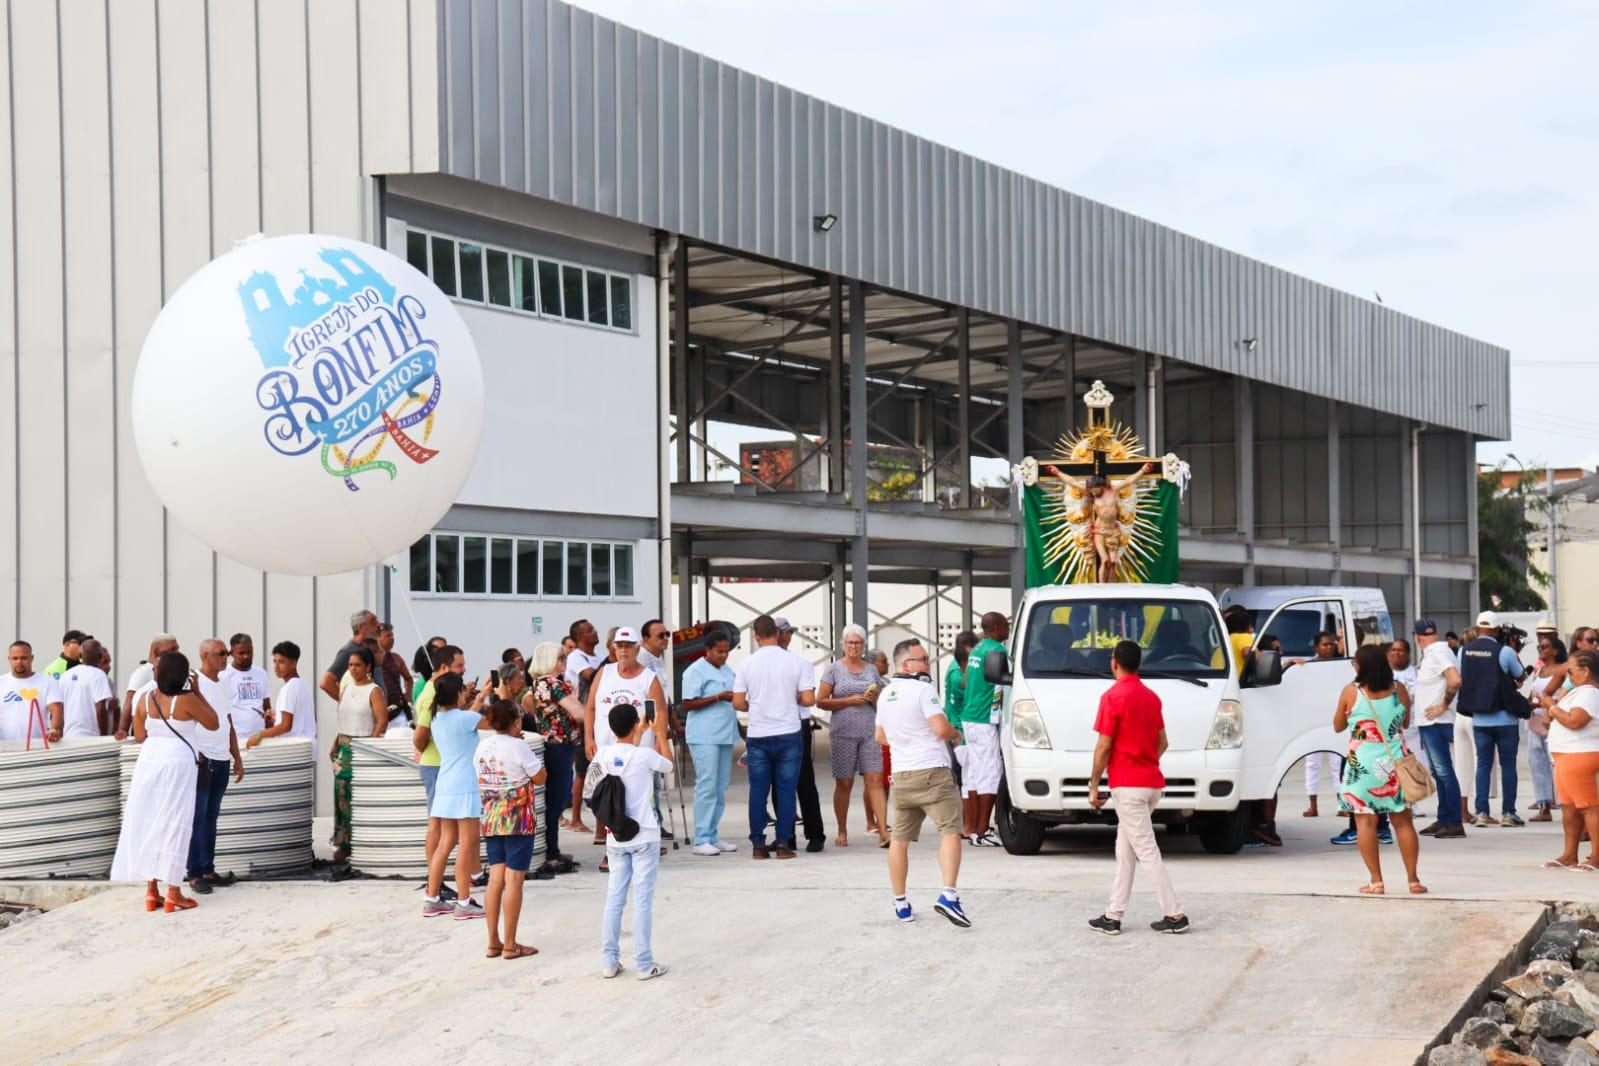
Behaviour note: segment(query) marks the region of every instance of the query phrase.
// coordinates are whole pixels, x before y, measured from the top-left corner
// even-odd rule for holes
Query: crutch
[[[676,754],[674,768],[674,777],[676,784],[679,802],[679,812],[686,830],[689,826],[684,800],[684,794],[682,780],[682,771],[688,756],[686,740],[680,737],[675,740]]]

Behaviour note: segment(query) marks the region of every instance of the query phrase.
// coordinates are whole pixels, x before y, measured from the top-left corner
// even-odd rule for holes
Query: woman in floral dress
[[[1349,734],[1348,752],[1339,793],[1340,809],[1355,816],[1359,851],[1369,871],[1369,882],[1358,891],[1375,896],[1385,891],[1381,873],[1377,823],[1379,813],[1388,813],[1407,874],[1411,894],[1426,893],[1417,873],[1419,841],[1410,812],[1403,801],[1397,770],[1398,761],[1409,752],[1403,736],[1410,711],[1408,694],[1396,683],[1383,647],[1363,644],[1354,657],[1356,680],[1343,690],[1334,717],[1334,728]]]
[[[564,675],[566,655],[560,644],[545,642],[535,648],[528,662],[528,687],[520,699],[524,731],[540,733],[545,742],[543,761],[548,773],[546,789],[546,855],[544,863],[531,875],[536,879],[574,872],[580,865],[570,856],[559,851],[559,834],[566,797],[572,793],[576,755],[582,748],[582,709]]]

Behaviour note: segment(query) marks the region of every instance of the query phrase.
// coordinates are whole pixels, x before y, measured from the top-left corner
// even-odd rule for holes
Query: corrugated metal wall
[[[451,173],[755,253],[1435,424],[1501,439],[1509,434],[1509,353],[940,146],[555,0],[440,0],[440,130],[443,168]],[[831,234],[814,233],[811,216],[830,211],[841,219]],[[1257,338],[1253,352],[1237,342]]]
[[[0,245],[11,249],[0,265],[0,420],[0,497],[15,500],[15,513],[0,520],[0,616],[49,660],[69,623],[112,642],[120,684],[157,630],[171,630],[192,654],[199,638],[243,629],[255,634],[260,658],[275,640],[294,639],[320,667],[347,636],[347,615],[371,595],[369,574],[312,579],[263,574],[218,556],[167,518],[147,487],[133,446],[128,414],[132,373],[146,330],[167,296],[194,270],[250,233],[323,232],[371,238],[375,209],[364,173],[437,169],[436,8],[393,0],[111,0],[9,0],[0,81],[7,98],[0,119]]]

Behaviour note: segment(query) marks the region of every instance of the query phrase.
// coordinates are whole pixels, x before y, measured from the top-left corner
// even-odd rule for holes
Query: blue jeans
[[[690,743],[689,748],[694,765],[696,777],[694,788],[695,844],[708,843],[715,844],[719,839],[719,823],[725,809],[725,795],[730,783],[733,762],[734,744]]]
[[[1503,814],[1514,814],[1517,788],[1517,756],[1519,745],[1519,725],[1474,726],[1473,731],[1476,760],[1476,779],[1474,793],[1476,814],[1489,815],[1490,782],[1494,756],[1497,749],[1501,778]]]
[[[750,839],[757,846],[765,846],[766,814],[766,801],[768,794],[774,791],[776,842],[782,846],[795,839],[796,793],[803,756],[802,734],[797,730],[792,733],[775,736],[747,738],[747,760],[750,785],[749,798]]]
[[[639,972],[647,972],[654,963],[651,947],[652,905],[660,855],[659,841],[619,844],[613,841],[607,844],[608,866],[607,895],[602,918],[602,952],[605,965],[619,964],[621,921],[630,885],[632,889],[635,963]]]
[[[216,874],[214,866],[219,813],[228,784],[232,764],[231,759],[207,759],[205,766],[198,771],[196,800],[191,840],[188,854],[186,879],[191,881],[202,876]]]
[[[1545,738],[1540,736],[1529,728],[1527,732],[1528,759],[1535,803],[1553,804],[1555,800],[1553,769]]]
[[[547,842],[546,857],[552,860],[559,856],[559,826],[561,815],[569,808],[572,792],[574,763],[577,747],[570,743],[547,743],[544,748],[544,762],[548,777],[544,786],[546,807],[545,824]]]
[[[1461,823],[1461,797],[1460,784],[1455,774],[1451,753],[1454,729],[1454,724],[1422,725],[1419,730],[1421,740],[1437,789],[1438,808],[1437,822],[1441,825],[1456,825]]]

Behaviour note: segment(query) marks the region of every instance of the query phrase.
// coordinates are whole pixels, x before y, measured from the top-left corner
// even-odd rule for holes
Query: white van
[[[1354,618],[1362,617],[1361,632],[1392,632],[1385,605],[1376,614],[1354,614],[1374,608],[1365,598],[1312,590],[1304,596],[1286,595],[1267,612],[1255,640],[1293,628],[1292,640],[1282,640],[1284,657],[1258,650],[1252,671],[1241,679],[1217,601],[1206,589],[1183,585],[1085,584],[1028,589],[1017,612],[1009,653],[992,653],[982,666],[991,682],[1006,685],[1000,729],[1005,776],[996,805],[998,832],[1008,852],[1036,854],[1048,826],[1105,820],[1088,806],[1089,778],[1097,736],[1093,728],[1100,696],[1111,684],[1109,656],[1116,641],[1132,639],[1145,648],[1141,677],[1161,698],[1169,747],[1161,762],[1167,783],[1158,821],[1195,830],[1207,851],[1232,854],[1242,847],[1248,827],[1246,801],[1272,798],[1289,769],[1311,752],[1341,753],[1342,743],[1330,724],[1340,690],[1353,679],[1348,659],[1297,664],[1283,673],[1283,659],[1301,658],[1298,627],[1317,616],[1309,635],[1330,625],[1338,632],[1353,632]]]

